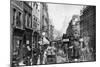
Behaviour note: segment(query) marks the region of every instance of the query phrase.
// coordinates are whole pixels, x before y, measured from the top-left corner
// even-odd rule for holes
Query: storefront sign
[[[69,39],[63,39],[63,42],[69,41]]]

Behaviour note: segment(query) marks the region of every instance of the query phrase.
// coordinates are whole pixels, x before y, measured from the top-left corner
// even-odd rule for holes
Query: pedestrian
[[[73,46],[74,54],[73,59],[79,59],[80,57],[79,50],[80,52],[80,45],[79,41],[75,39],[74,42],[74,48]]]
[[[33,62],[33,65],[37,65],[39,56],[40,54],[40,49],[35,47],[34,49],[33,47],[32,55],[33,53],[32,57],[33,61],[32,59]]]

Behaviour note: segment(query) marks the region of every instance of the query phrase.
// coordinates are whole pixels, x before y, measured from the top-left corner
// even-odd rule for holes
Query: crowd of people
[[[33,46],[24,46],[23,44],[23,51],[24,49],[22,60],[16,65],[23,65],[27,66],[36,65],[49,64],[64,63],[76,62],[85,61],[91,61],[92,59],[92,50],[90,47],[89,49],[88,42],[84,41],[85,42],[82,42],[76,39],[72,40],[74,41],[70,41],[65,43],[61,42],[63,41],[59,42],[55,41],[57,42],[49,42],[49,44],[45,44],[41,45],[40,43],[37,43],[38,45],[31,47]]]

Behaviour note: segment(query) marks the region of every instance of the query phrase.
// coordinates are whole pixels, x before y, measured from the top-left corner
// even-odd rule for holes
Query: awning
[[[48,38],[47,40],[46,37],[45,38],[44,36],[42,41],[39,41],[40,45],[49,44]]]
[[[44,36],[43,39],[43,44],[49,44],[49,42]]]

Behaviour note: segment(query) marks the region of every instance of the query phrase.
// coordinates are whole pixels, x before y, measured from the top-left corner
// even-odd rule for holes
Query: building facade
[[[49,37],[49,18],[48,11],[48,7],[46,3],[42,3],[41,1],[40,6],[40,22],[41,20],[40,25],[41,35],[44,31],[45,32],[45,36],[48,37]]]
[[[31,49],[32,41],[32,30],[33,32],[32,27],[32,8],[29,4],[29,3],[23,1],[19,1],[11,0],[11,9],[10,7],[11,11],[10,10],[11,14],[10,12],[11,16],[11,20],[10,18],[11,24],[11,67],[18,66],[19,65],[19,61],[20,62],[25,58],[23,58],[28,52],[27,47],[28,45]]]
[[[37,31],[40,32],[40,3],[34,2],[32,2],[32,17],[33,27],[33,31]]]
[[[23,16],[23,2],[19,2],[19,1],[12,0],[11,3],[11,9],[10,7],[11,11],[10,10],[11,14],[10,12],[11,16],[11,19],[10,17],[11,25],[11,65],[12,67],[18,65],[18,62],[20,62],[22,58],[22,54],[21,51],[23,43],[24,27]]]
[[[79,16],[77,15],[73,15],[73,16],[66,31],[67,36],[77,38],[81,37],[80,36],[80,23]]]
[[[33,43],[35,46],[35,48],[39,40],[40,36],[40,3],[36,2],[32,2],[32,21],[33,25],[32,23],[33,31],[33,40],[32,38],[33,42]]]
[[[80,45],[79,46],[80,33],[80,25],[79,16],[77,15],[73,15],[68,27],[66,31],[66,35],[62,38],[66,37],[68,39],[67,43],[68,53],[68,57],[70,60],[73,59],[79,59],[80,57],[80,53],[79,55],[80,51],[79,53],[80,49],[79,51],[80,47],[79,49]],[[70,48],[71,47],[73,48]]]
[[[24,20],[24,29],[25,29],[23,39],[25,41],[23,42],[23,56],[24,57],[23,60],[25,60],[27,62],[26,65],[31,65],[29,60],[31,59],[31,56],[32,56],[31,50],[32,51],[32,33],[33,33],[33,29],[32,29],[32,7],[29,5],[29,2],[26,1],[23,1],[23,11],[24,11],[24,17],[23,17],[23,20]],[[27,58],[28,56],[29,58]],[[26,59],[27,58],[27,59]]]
[[[72,24],[73,34],[75,38],[79,38],[80,36],[80,17],[78,15],[74,15],[72,18]]]
[[[95,57],[96,59],[95,55],[96,51],[96,7],[94,6],[88,6],[84,8],[82,12],[82,15],[80,17],[80,33],[81,37],[83,37],[86,42],[87,40],[87,39],[84,38],[88,38],[88,43],[89,49],[91,49],[91,50],[93,53],[92,57],[93,55],[92,60],[96,60]]]

